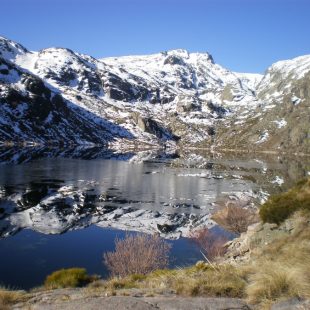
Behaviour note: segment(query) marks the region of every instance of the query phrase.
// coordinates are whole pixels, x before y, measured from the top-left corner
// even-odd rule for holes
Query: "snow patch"
[[[274,180],[270,182],[273,184],[278,184],[280,186],[284,183],[284,179],[282,177],[276,176]]]
[[[260,136],[260,139],[255,143],[257,144],[262,143],[268,140],[269,136],[269,134],[267,130]]]
[[[279,129],[284,127],[288,124],[287,123],[285,119],[280,119],[282,120],[277,120],[273,121],[277,126]]]

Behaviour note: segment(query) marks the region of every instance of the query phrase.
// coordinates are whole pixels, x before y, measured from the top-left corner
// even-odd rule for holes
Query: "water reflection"
[[[0,237],[7,237],[15,234],[22,229],[29,228],[45,234],[59,234],[71,230],[83,228],[95,224],[101,227],[114,227],[119,229],[138,231],[149,233],[159,233],[166,238],[177,238],[188,235],[191,229],[204,225],[211,227],[215,224],[210,219],[215,201],[224,196],[242,198],[258,204],[266,199],[268,195],[290,186],[297,180],[307,175],[310,163],[303,158],[292,159],[278,156],[238,154],[230,153],[223,154],[193,153],[168,154],[161,151],[148,151],[137,153],[118,153],[108,150],[91,149],[51,150],[33,148],[28,150],[21,149],[7,150],[0,157],[8,164],[0,166]],[[17,164],[7,163],[23,160],[29,163]],[[73,159],[82,155],[82,159]],[[89,157],[93,160],[83,160]]]
[[[173,239],[173,254],[176,258],[173,266],[193,263],[201,257],[184,239],[194,227],[215,225],[210,219],[215,202],[224,197],[244,199],[259,204],[271,193],[281,191],[291,186],[297,180],[308,175],[310,168],[309,159],[300,157],[271,156],[266,154],[219,153],[192,152],[166,153],[158,150],[139,152],[119,152],[98,148],[51,149],[39,148],[1,148],[0,153],[0,205],[0,253],[2,263],[0,267],[0,283],[26,288],[40,284],[47,274],[57,269],[75,266],[86,267],[90,273],[106,274],[102,262],[102,252],[112,250],[115,236],[123,236],[124,231],[137,231],[149,233],[158,233],[165,238]]]

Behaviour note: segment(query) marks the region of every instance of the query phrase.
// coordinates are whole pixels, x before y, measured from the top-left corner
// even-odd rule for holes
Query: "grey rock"
[[[274,304],[271,308],[271,310],[309,310],[310,308],[310,300],[301,300],[297,298],[294,298],[292,299]]]
[[[24,305],[18,305],[12,308],[15,310],[29,309],[29,305],[34,310],[74,310],[78,309],[83,310],[95,310],[99,309],[110,310],[150,310],[154,309],[169,310],[186,310],[190,309],[195,310],[246,310],[251,309],[243,300],[228,298],[204,298],[198,297],[194,298],[172,297],[122,297],[118,296],[108,297],[89,297],[73,299],[68,294],[58,295],[58,300],[50,300],[47,298],[37,302],[31,301]]]

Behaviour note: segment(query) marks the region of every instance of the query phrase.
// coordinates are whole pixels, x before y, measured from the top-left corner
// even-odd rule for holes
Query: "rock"
[[[247,310],[252,309],[243,300],[230,298],[214,298],[192,297],[185,298],[178,296],[168,297],[164,296],[150,297],[115,296],[107,297],[101,296],[96,293],[96,296],[92,297],[83,292],[79,289],[62,289],[34,294],[34,295],[29,301],[13,306],[12,309],[17,310],[31,309],[36,310],[94,310],[101,309],[110,310],[150,310],[154,309],[169,310],[186,310],[190,309],[195,310],[226,310],[230,309],[239,310]],[[130,294],[130,290],[126,292]]]
[[[177,101],[176,109],[178,113],[190,112],[201,111],[201,103],[199,99],[197,98],[193,98],[186,96],[182,95],[184,96],[178,96]]]
[[[177,228],[176,225],[162,224],[157,224],[157,228],[160,232],[165,234],[169,233],[173,231]]]
[[[251,252],[262,247],[262,246],[270,243],[274,240],[290,235],[294,230],[296,223],[290,219],[288,219],[279,226],[275,224],[265,223],[264,225],[262,222],[254,224],[248,227],[247,232],[241,234],[239,238],[234,239],[230,242],[226,244],[227,249],[227,253],[225,255],[225,262],[235,263],[250,260]]]
[[[164,61],[164,65],[170,64],[171,65],[182,65],[180,66],[184,65],[184,62],[182,58],[178,56],[174,55],[171,55],[167,57]]]
[[[310,300],[301,300],[297,298],[294,298],[289,300],[280,302],[273,305],[272,304],[271,310],[309,310],[310,308]]]

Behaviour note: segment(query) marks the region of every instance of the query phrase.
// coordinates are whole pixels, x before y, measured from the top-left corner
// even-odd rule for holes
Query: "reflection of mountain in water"
[[[32,153],[22,149],[17,153],[10,149],[6,155],[2,153],[1,158],[10,161],[8,153],[20,161],[30,161],[26,154],[38,154],[33,158],[56,156],[60,158],[44,158],[19,165],[2,165],[0,176],[0,233],[3,238],[12,235],[21,229],[28,228],[47,234],[58,234],[73,229],[79,229],[94,224],[104,227],[111,227],[152,233],[156,232],[168,238],[176,238],[182,235],[186,236],[190,230],[201,225],[213,225],[209,218],[215,201],[220,197],[232,195],[258,201],[265,199],[268,193],[281,190],[280,185],[285,186],[307,174],[307,165],[304,159],[300,162],[277,157],[251,158],[229,155],[181,154],[177,156],[171,154],[165,157],[179,157],[180,158],[162,161],[166,154],[154,152],[122,154],[117,155],[110,151],[95,149],[53,150],[52,153],[42,149],[32,149]],[[82,158],[96,158],[96,160],[62,159],[62,156],[73,158],[83,154]],[[129,161],[102,160],[106,155],[110,158],[129,159]]]
[[[96,189],[98,182],[89,182],[81,180],[77,186],[65,185],[63,181],[46,179],[38,183],[32,182],[27,185],[27,189],[21,190],[8,186],[1,187],[1,195],[0,210],[2,219],[0,223],[1,236],[6,237],[13,234],[24,228],[30,228],[42,233],[51,234],[59,234],[71,229],[78,229],[94,224],[104,227],[116,227],[121,229],[143,231],[149,233],[157,232],[169,237],[179,237],[182,232],[187,232],[192,226],[196,226],[206,223],[213,224],[208,220],[209,212],[198,214],[191,213],[192,209],[200,207],[185,203],[173,205],[162,203],[162,212],[155,207],[155,201],[135,201],[118,196],[117,188],[111,188],[99,195]],[[174,208],[179,210],[173,212]]]

